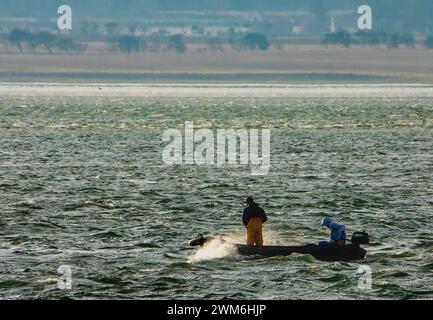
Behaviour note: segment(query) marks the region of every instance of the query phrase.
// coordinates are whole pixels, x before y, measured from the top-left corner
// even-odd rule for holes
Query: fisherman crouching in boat
[[[346,235],[346,233],[345,226],[341,224],[338,224],[334,222],[328,217],[324,217],[321,225],[326,227],[331,230],[330,240],[328,241],[319,241],[318,245],[322,246],[333,245],[345,245]]]
[[[256,203],[252,197],[248,197],[246,201],[247,207],[243,211],[242,221],[245,226],[247,230],[247,245],[263,246],[263,231],[262,233],[263,223],[267,222],[267,217],[265,211]]]

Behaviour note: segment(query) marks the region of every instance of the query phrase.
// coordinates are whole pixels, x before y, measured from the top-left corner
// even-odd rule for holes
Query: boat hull
[[[290,255],[294,253],[301,254],[309,254],[318,260],[331,262],[336,261],[348,261],[359,260],[365,258],[366,250],[356,245],[349,245],[339,246],[335,245],[325,246],[321,246],[313,244],[309,244],[301,246],[251,246],[239,244],[236,244],[237,249],[239,254],[245,256],[259,256],[263,257],[286,256]]]

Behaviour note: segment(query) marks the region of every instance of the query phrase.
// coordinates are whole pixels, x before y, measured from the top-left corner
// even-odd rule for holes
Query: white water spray
[[[219,259],[228,257],[235,258],[240,258],[235,243],[245,244],[246,238],[245,233],[240,232],[236,232],[233,234],[227,235],[214,238],[189,256],[188,262],[191,263],[203,261]],[[302,243],[303,236],[294,235],[289,239],[293,239],[288,242],[286,238],[282,239],[275,231],[269,228],[264,230],[264,245],[288,245],[291,243]]]
[[[231,256],[235,256],[237,254],[237,250],[235,246],[231,243],[221,238],[217,238],[211,240],[202,247],[199,248],[188,260],[189,263],[192,263],[202,261],[210,260],[219,259]]]

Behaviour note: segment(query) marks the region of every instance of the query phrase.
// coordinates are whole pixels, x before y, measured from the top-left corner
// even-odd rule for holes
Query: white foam
[[[234,244],[225,240],[221,238],[217,238],[210,241],[203,246],[198,249],[187,261],[191,263],[202,261],[218,259],[237,255],[237,250]]]

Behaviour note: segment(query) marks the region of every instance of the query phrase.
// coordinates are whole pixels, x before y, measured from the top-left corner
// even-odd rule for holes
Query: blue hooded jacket
[[[325,226],[331,230],[331,242],[342,240],[346,240],[346,233],[345,226],[341,224],[334,223],[329,217],[325,217],[322,221],[322,226]]]

